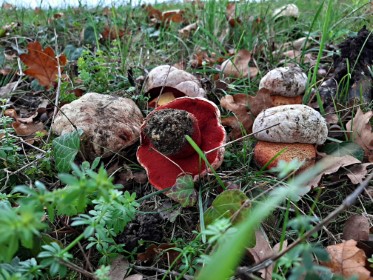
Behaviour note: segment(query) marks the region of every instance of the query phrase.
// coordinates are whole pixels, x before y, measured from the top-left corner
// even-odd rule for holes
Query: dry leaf
[[[162,21],[165,22],[170,22],[181,23],[183,20],[183,15],[184,11],[179,9],[177,10],[171,10],[162,12]]]
[[[8,84],[2,87],[0,87],[0,97],[1,99],[5,99],[10,97],[12,92],[17,88],[15,88],[18,84],[18,82],[11,82],[13,83],[8,83]]]
[[[352,156],[348,155],[343,156],[341,157],[337,157],[329,155],[323,159],[325,163],[325,166],[321,173],[318,175],[312,180],[310,182],[308,185],[310,187],[317,187],[323,175],[327,175],[332,174],[336,172],[342,167],[348,166],[354,164],[361,163],[359,160]]]
[[[113,27],[105,26],[104,29],[101,34],[103,39],[106,40],[114,40],[120,38],[121,38],[125,35],[125,31],[124,29],[120,29]]]
[[[176,260],[180,253],[180,252],[174,250],[175,246],[176,245],[163,243],[163,244],[158,245],[158,246],[154,244],[150,245],[145,251],[144,253],[141,253],[137,255],[137,260],[141,262],[147,262],[152,261],[157,257],[162,256],[162,258],[165,262],[166,263],[172,263]]]
[[[232,128],[232,130],[229,135],[231,139],[236,139],[240,137],[245,133],[251,133],[251,129],[253,124],[254,118],[250,112],[249,112],[247,104],[250,96],[243,94],[237,94],[235,95],[227,95],[223,97],[220,101],[221,106],[226,109],[234,113],[236,115],[226,118],[222,118],[222,123],[224,126],[228,126]]]
[[[369,162],[373,162],[373,135],[372,128],[369,122],[373,115],[373,111],[370,111],[364,114],[359,108],[354,118],[346,124],[346,129],[354,132],[349,134],[349,138],[353,141],[359,145],[364,149],[365,153],[369,160]]]
[[[350,239],[357,241],[365,240],[369,240],[369,235],[370,225],[369,220],[365,217],[361,215],[352,215],[346,222],[344,226],[342,239],[347,240],[352,240]]]
[[[366,163],[362,164],[357,164],[349,168],[348,167],[347,177],[348,177],[352,184],[357,184],[362,183],[368,172],[367,169],[367,167],[373,165],[373,163]]]
[[[142,280],[144,278],[143,275],[139,274],[135,274],[133,275],[132,275],[128,277],[127,277],[123,280]]]
[[[227,4],[226,11],[226,18],[228,22],[231,27],[235,27],[236,24],[241,24],[241,20],[235,15],[236,13],[236,9],[235,4],[234,2],[230,2]]]
[[[56,81],[58,72],[58,66],[63,67],[67,62],[66,56],[62,54],[59,58],[59,63],[52,48],[48,47],[43,50],[39,42],[34,42],[28,43],[28,54],[21,54],[20,58],[29,68],[23,72],[26,74],[35,78],[39,81],[40,85],[44,86],[48,88]]]
[[[112,280],[123,280],[126,275],[128,270],[130,266],[128,261],[121,256],[120,256],[113,260],[113,261],[110,265],[109,278]]]
[[[327,251],[331,258],[331,262],[323,264],[330,268],[332,272],[340,275],[344,277],[348,277],[357,276],[359,280],[371,280],[370,273],[365,267],[366,257],[364,251],[360,249],[356,246],[357,242],[353,240],[349,240],[342,243],[336,245],[328,246]]]
[[[233,59],[229,59],[223,62],[221,66],[221,69],[224,75],[229,76],[231,76],[237,78],[241,78],[248,77],[253,78],[257,75],[259,71],[258,68],[254,67],[249,67],[249,65],[248,65],[251,60],[251,52],[247,50],[239,50]]]
[[[12,126],[18,136],[30,136],[36,133],[37,132],[42,132],[44,131],[44,127],[43,123],[39,122],[40,123],[27,123],[27,124],[16,121],[12,123]]]
[[[247,249],[247,251],[248,255],[253,262],[253,263],[257,264],[271,256],[274,252],[270,246],[268,241],[261,231],[259,230],[255,232],[256,239],[256,243],[254,248],[251,248]],[[261,278],[267,280],[271,280],[272,278],[273,265],[271,265],[263,269],[259,270],[260,275],[261,273]]]
[[[179,35],[184,38],[188,38],[190,36],[191,32],[196,30],[198,26],[197,23],[194,23],[190,24],[184,27],[178,31]]]

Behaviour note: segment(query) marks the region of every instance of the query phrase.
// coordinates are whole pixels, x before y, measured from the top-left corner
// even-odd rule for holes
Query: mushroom
[[[283,105],[264,110],[256,118],[253,125],[253,132],[255,136],[259,141],[254,148],[254,161],[260,166],[264,165],[283,149],[286,149],[284,153],[279,156],[274,162],[269,165],[269,168],[277,164],[279,160],[291,161],[293,159],[297,158],[302,161],[305,160],[307,167],[313,164],[316,156],[316,152],[315,145],[322,145],[326,140],[328,132],[326,121],[319,112],[306,105]],[[279,125],[269,128],[268,127],[278,124]]]
[[[193,139],[202,151],[206,152],[206,156],[208,161],[214,169],[219,167],[223,161],[224,147],[221,146],[225,143],[226,133],[220,122],[220,114],[219,110],[215,104],[203,98],[199,98],[182,97],[174,100],[165,105],[158,107],[148,115],[141,126],[140,147],[138,148],[137,155],[138,162],[145,168],[150,182],[154,187],[160,190],[173,186],[179,176],[188,174],[193,176],[195,180],[208,173],[208,168],[202,160],[201,162],[198,154],[184,137],[188,135]]]
[[[290,104],[302,104],[302,95],[305,91],[306,86],[307,82],[307,75],[301,71],[301,69],[294,67],[280,67],[272,70],[267,73],[261,80],[259,86],[259,90],[263,90],[265,89],[267,93],[271,95],[273,106],[285,105]]]
[[[288,162],[296,158],[300,161],[304,161],[302,168],[303,169],[313,165],[315,163],[316,155],[316,149],[313,144],[297,143],[275,143],[264,141],[258,141],[254,149],[254,158],[255,164],[261,167],[266,164],[275,157],[277,157],[266,167],[269,169],[277,166],[279,161],[282,160]]]
[[[198,79],[191,74],[185,71],[177,69],[178,68],[168,65],[163,65],[156,67],[150,71],[145,82],[144,90],[150,97],[149,107],[156,107],[159,105],[163,105],[176,98],[185,96],[194,97],[205,97],[206,94],[200,83]]]
[[[139,139],[140,133],[140,128],[143,118],[141,111],[131,99],[101,94],[100,93],[87,93],[77,100],[74,101],[61,107],[52,125],[52,129],[56,134],[60,135],[74,131],[76,128],[84,130],[82,145],[84,155],[89,159],[93,159],[98,156],[105,157],[109,156],[133,144]]]

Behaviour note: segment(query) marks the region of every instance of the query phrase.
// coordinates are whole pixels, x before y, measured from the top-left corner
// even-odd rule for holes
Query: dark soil
[[[350,72],[351,78],[349,82],[350,86],[349,91],[348,100],[361,99],[362,96],[363,102],[368,102],[372,101],[372,89],[373,78],[368,68],[373,66],[373,36],[372,32],[366,29],[365,25],[354,37],[350,37],[338,45],[340,52],[341,53],[333,57],[334,72],[331,77],[322,84],[319,90],[325,100],[329,100],[337,94],[340,87],[342,91],[344,84],[340,82],[347,81],[346,77]]]

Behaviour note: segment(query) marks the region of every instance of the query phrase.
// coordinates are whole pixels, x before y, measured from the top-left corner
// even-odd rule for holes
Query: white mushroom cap
[[[326,141],[328,130],[326,122],[319,112],[306,105],[284,105],[280,106],[274,107],[265,110],[260,113],[255,120],[253,126],[253,132],[258,140],[281,143],[297,143],[322,144]],[[270,127],[278,123],[279,125],[272,127]],[[266,130],[259,132],[257,132],[266,128]]]
[[[199,81],[196,77],[186,71],[180,70],[175,67],[168,65],[162,65],[157,67],[156,67],[150,71],[145,82],[145,92],[149,92],[154,89],[158,88],[167,87],[175,88],[176,89],[187,96],[192,97],[205,97],[206,94]]]
[[[273,17],[277,19],[277,18],[282,17],[291,17],[298,18],[299,16],[299,11],[298,7],[294,4],[288,4],[276,9],[273,13]]]
[[[304,93],[306,88],[307,80],[307,75],[301,71],[301,69],[294,67],[280,67],[272,70],[267,73],[261,80],[259,85],[259,89],[265,88],[270,91],[272,95],[280,95],[288,97],[292,97],[300,95]]]

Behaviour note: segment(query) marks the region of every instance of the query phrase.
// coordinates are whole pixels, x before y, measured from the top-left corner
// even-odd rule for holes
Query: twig
[[[62,78],[60,61],[58,56],[56,57],[57,61],[58,77],[56,93],[54,109],[51,122],[53,124],[55,118],[58,112],[58,107],[60,95],[61,87],[61,82]],[[54,29],[55,41],[55,53],[57,54],[58,49],[57,36],[56,29]],[[48,143],[52,133],[52,129],[50,129],[48,135],[46,142]]]
[[[246,135],[229,142],[226,143],[220,146],[210,150],[204,153],[206,154],[210,153],[216,150],[221,149],[221,148],[229,145],[242,140],[260,132],[264,131],[273,127],[280,125],[280,123],[277,123],[275,124],[260,130],[254,133],[248,134]]]
[[[354,204],[358,197],[366,188],[373,177],[373,172],[371,172],[367,178],[348,196],[345,199],[341,204],[324,219],[313,228],[305,233],[304,235],[300,237],[291,244],[286,248],[280,252],[271,256],[268,259],[264,260],[258,264],[251,267],[239,267],[237,271],[241,274],[243,273],[247,274],[251,274],[255,272],[265,268],[273,264],[273,263],[291,250],[313,234],[320,230],[323,227],[327,225],[339,214],[346,209]]]
[[[131,267],[137,270],[148,271],[153,271],[158,272],[164,274],[170,274],[177,277],[182,276],[184,279],[189,280],[193,280],[194,278],[193,276],[182,274],[175,271],[171,271],[163,269],[161,269],[154,267],[148,267],[133,265],[131,265]]]
[[[65,261],[61,259],[57,260],[63,265],[70,269],[79,273],[91,279],[98,279],[94,274],[74,264],[70,262]]]

